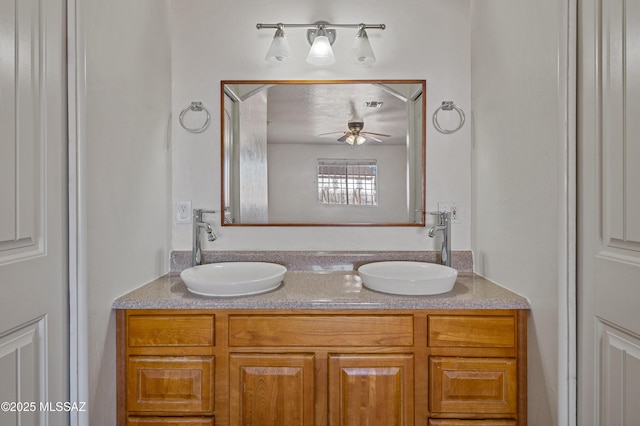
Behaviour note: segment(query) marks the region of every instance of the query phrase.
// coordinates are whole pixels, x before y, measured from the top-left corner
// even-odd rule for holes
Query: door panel
[[[315,358],[313,354],[245,354],[235,353],[230,355],[230,414],[231,424],[242,426],[259,426],[312,425],[314,421],[314,404],[315,398],[314,385],[314,372]]]
[[[388,426],[412,426],[414,422],[414,391],[413,374],[414,360],[411,354],[380,354],[376,355],[364,354],[337,354],[329,356],[329,426],[345,426],[378,424]]]
[[[473,415],[480,412],[496,414],[515,415],[517,411],[517,387],[516,360],[511,358],[467,358],[445,357],[431,357],[429,361],[429,408],[431,413],[464,413]]]
[[[2,414],[7,417],[8,423],[4,423],[4,416],[2,424],[17,424],[19,420],[24,424],[36,424],[39,417],[40,407],[39,402],[42,395],[46,395],[43,382],[39,380],[42,362],[46,359],[43,342],[45,336],[46,322],[45,318],[41,318],[33,323],[6,333],[0,340],[0,377],[14,377],[13,382],[3,381],[0,387],[0,402],[29,403],[25,410],[19,410],[18,406],[9,406],[9,411]]]
[[[601,322],[598,322],[598,339],[601,343],[602,349],[599,361],[602,399],[601,404],[601,424],[606,425],[619,425],[632,424],[640,418],[640,406],[637,402],[640,389],[640,340],[618,329]]]
[[[639,415],[635,402],[640,385],[638,338],[640,334],[640,312],[636,303],[640,298],[640,190],[640,121],[637,116],[640,106],[640,5],[634,0],[581,0],[579,21],[579,42],[578,193],[579,220],[578,227],[578,366],[578,425],[634,425]]]
[[[187,415],[195,414],[210,415],[213,411],[214,390],[213,386],[214,368],[214,357],[171,357],[133,356],[128,359],[127,386],[129,392],[127,398],[127,409],[131,412],[142,413],[166,413],[170,415],[182,414]]]
[[[0,411],[0,422],[3,426],[46,424],[53,426],[69,424],[69,413],[46,409],[46,403],[68,402],[68,337],[67,232],[66,99],[65,2],[61,0],[0,0],[0,292],[0,400],[12,403],[28,403],[28,410]]]
[[[39,90],[39,65],[38,61],[40,29],[32,24],[35,17],[36,24],[40,12],[38,0],[0,0],[0,93],[2,97],[0,104],[0,198],[0,264],[35,256],[42,255],[44,244],[41,226],[44,215],[42,200],[44,195],[42,161],[45,139],[38,136],[40,124],[38,113],[41,94]]]

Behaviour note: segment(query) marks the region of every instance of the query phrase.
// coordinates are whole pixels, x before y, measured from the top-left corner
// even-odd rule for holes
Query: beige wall
[[[489,0],[472,0],[471,6],[471,74],[474,133],[473,138],[472,205],[472,242],[476,272],[530,299],[533,308],[529,323],[529,423],[533,425],[557,425],[559,317],[558,295],[563,283],[559,278],[563,260],[560,250],[560,237],[564,231],[560,213],[563,193],[563,120],[565,107],[562,103],[561,58],[566,57],[560,46],[561,34],[567,30],[561,27],[560,3],[553,0],[532,2]]]
[[[88,388],[89,398],[87,402],[89,422],[92,426],[115,425],[115,315],[110,306],[115,298],[165,273],[168,269],[169,244],[168,237],[170,172],[168,127],[171,89],[169,1],[149,0],[115,0],[105,1],[87,0],[78,3],[86,50],[86,84],[84,137],[79,140],[82,188],[81,207],[86,213],[81,220],[86,221],[86,249],[81,255],[86,256],[88,317],[87,322]]]

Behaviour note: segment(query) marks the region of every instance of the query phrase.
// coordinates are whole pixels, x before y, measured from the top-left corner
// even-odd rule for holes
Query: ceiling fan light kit
[[[354,135],[352,134],[347,137],[345,141],[350,145],[362,145],[366,140],[366,138],[360,135]]]
[[[350,145],[362,145],[369,139],[373,140],[377,142],[381,142],[383,141],[377,137],[389,137],[392,135],[363,131],[364,125],[364,121],[360,119],[356,120],[352,120],[347,123],[348,131],[338,132],[332,132],[320,134],[319,136],[324,136],[342,132],[344,134],[336,140],[339,142],[345,142]]]
[[[365,65],[372,65],[376,60],[366,30],[371,29],[383,30],[387,27],[383,24],[333,24],[322,21],[311,24],[286,24],[282,23],[272,24],[264,24],[260,23],[256,24],[257,29],[276,29],[271,45],[265,57],[266,61],[270,63],[280,63],[288,61],[293,55],[284,32],[284,28],[307,28],[307,39],[311,47],[308,53],[306,61],[314,65],[330,65],[336,62],[332,47],[336,37],[336,28],[358,28],[349,56],[350,62]]]

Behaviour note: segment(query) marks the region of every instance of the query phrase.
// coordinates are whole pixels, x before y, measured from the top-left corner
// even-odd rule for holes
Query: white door
[[[66,425],[69,419],[68,382],[68,329],[67,238],[66,95],[65,16],[64,0],[0,0],[0,404],[0,425]]]
[[[640,3],[636,0],[580,0],[579,26],[578,153],[578,314],[578,425],[640,425]]]

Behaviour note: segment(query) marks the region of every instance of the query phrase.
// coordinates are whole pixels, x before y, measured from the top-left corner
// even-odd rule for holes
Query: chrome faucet
[[[193,209],[193,235],[192,262],[192,266],[201,265],[201,255],[200,230],[205,229],[208,236],[208,241],[215,241],[217,238],[210,223],[203,221],[203,213],[215,213],[215,210]]]
[[[448,266],[451,266],[451,227],[450,212],[431,212],[432,215],[437,215],[439,220],[437,225],[431,227],[428,232],[428,236],[432,238],[437,234],[435,233],[442,231],[443,237],[442,236],[441,255],[441,264]]]

